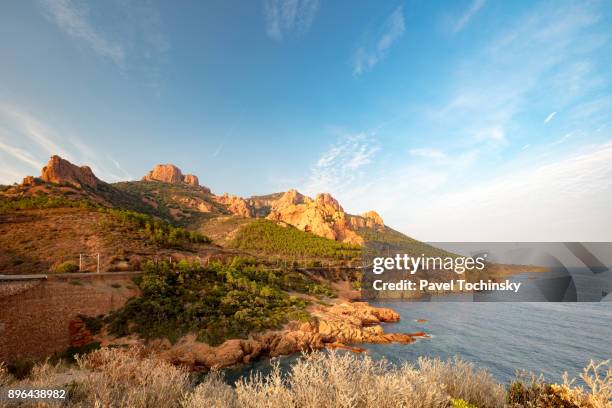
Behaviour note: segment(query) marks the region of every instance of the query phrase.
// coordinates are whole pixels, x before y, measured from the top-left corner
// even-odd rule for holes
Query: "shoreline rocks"
[[[385,333],[380,323],[392,323],[400,320],[400,315],[391,309],[374,307],[364,302],[336,304],[330,307],[318,307],[312,311],[313,318],[308,322],[300,324],[296,322],[289,323],[284,330],[254,334],[247,339],[230,339],[215,347],[196,341],[195,335],[188,335],[179,340],[175,345],[171,345],[167,340],[150,342],[149,346],[162,358],[174,364],[186,366],[193,370],[224,368],[249,363],[261,357],[275,357],[305,351],[311,351],[325,348],[336,349],[343,349],[361,353],[367,350],[354,345],[367,343],[376,344],[388,344],[392,343],[409,344],[414,343],[417,338],[429,338],[425,332],[405,333]]]

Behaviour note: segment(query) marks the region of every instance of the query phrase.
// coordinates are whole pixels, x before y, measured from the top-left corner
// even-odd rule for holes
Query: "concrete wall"
[[[0,361],[10,362],[24,358],[43,358],[56,352],[64,351],[70,344],[69,325],[79,314],[96,316],[121,307],[131,297],[137,295],[137,290],[130,276],[103,276],[72,279],[53,279],[31,282],[0,282]],[[111,287],[118,284],[121,288]]]

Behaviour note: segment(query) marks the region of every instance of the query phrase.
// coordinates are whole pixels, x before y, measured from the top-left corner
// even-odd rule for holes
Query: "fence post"
[[[100,273],[100,255],[98,252],[97,257],[97,273]]]
[[[82,270],[82,255],[83,254],[79,253],[79,272],[83,271]]]

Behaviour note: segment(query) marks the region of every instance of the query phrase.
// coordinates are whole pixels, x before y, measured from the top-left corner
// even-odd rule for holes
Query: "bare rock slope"
[[[50,159],[45,167],[43,168],[39,179],[45,182],[60,184],[69,184],[79,188],[89,187],[95,190],[101,182],[94,174],[89,166],[77,166],[54,154]],[[33,177],[26,177],[23,184],[34,184]]]
[[[199,186],[199,181],[197,176],[190,174],[183,175],[179,168],[172,164],[158,164],[141,179],[144,181],[157,181],[174,184],[184,183],[195,187]]]

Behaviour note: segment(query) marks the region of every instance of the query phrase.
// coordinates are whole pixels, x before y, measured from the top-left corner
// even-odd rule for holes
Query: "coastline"
[[[197,341],[196,336],[192,334],[186,335],[173,344],[166,339],[161,340],[157,339],[142,343],[147,351],[174,365],[187,367],[191,371],[203,371],[241,366],[259,359],[285,356],[306,351],[312,351],[324,349],[343,349],[358,353],[365,352],[364,348],[357,346],[363,344],[412,344],[418,339],[429,338],[428,334],[422,331],[407,333],[386,333],[381,324],[399,322],[401,318],[397,312],[389,308],[376,307],[364,302],[353,302],[348,299],[338,299],[336,303],[330,306],[314,305],[311,310],[311,318],[306,322],[291,321],[281,330],[255,333],[244,339],[228,339],[218,346],[213,346]],[[132,345],[141,341],[131,337],[100,341],[102,346]]]

